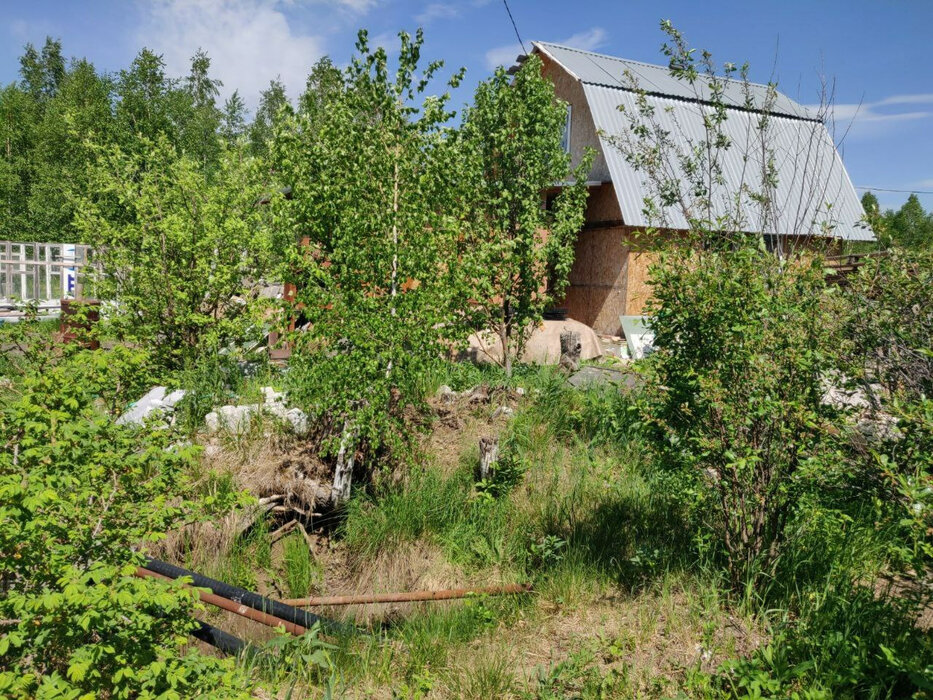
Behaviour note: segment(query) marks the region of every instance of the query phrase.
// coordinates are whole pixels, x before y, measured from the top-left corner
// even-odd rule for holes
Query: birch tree
[[[466,112],[460,140],[459,155],[462,181],[458,189],[463,227],[460,261],[468,296],[472,304],[468,319],[477,327],[490,329],[498,335],[504,368],[510,375],[514,359],[520,355],[526,340],[545,310],[563,296],[573,262],[574,238],[583,225],[586,190],[585,182],[593,154],[587,153],[580,165],[572,172],[569,155],[562,145],[567,106],[556,99],[552,83],[542,76],[540,59],[531,55],[513,79],[501,68],[477,88],[473,104]],[[544,207],[545,190],[558,189],[551,208]]]
[[[365,30],[359,34],[356,55],[338,83],[331,74],[328,89],[319,93],[325,107],[298,111],[287,122],[276,138],[273,160],[284,182],[292,187],[291,199],[281,202],[277,219],[288,259],[283,277],[297,285],[297,295],[286,303],[284,319],[297,319],[302,331],[292,334],[293,352],[290,368],[291,397],[308,407],[323,426],[330,426],[329,449],[342,463],[351,462],[359,447],[374,452],[402,448],[406,433],[401,411],[406,403],[417,399],[419,380],[426,368],[440,356],[449,307],[450,267],[445,249],[452,229],[445,212],[445,179],[439,171],[448,136],[447,96],[425,96],[428,85],[442,65],[440,61],[421,66],[422,34],[400,34],[401,45],[396,70],[391,70],[385,49],[370,50]],[[348,487],[344,479],[337,485],[344,494]],[[459,74],[449,80],[452,87],[459,83]]]

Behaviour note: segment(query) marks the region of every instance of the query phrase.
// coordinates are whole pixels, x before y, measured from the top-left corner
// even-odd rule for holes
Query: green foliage
[[[277,141],[274,160],[292,191],[292,199],[281,202],[277,219],[289,260],[283,277],[297,284],[298,291],[285,310],[286,319],[303,315],[312,323],[290,338],[293,345],[288,394],[333,428],[332,453],[341,445],[396,451],[405,447],[407,433],[401,413],[408,402],[418,401],[419,378],[440,356],[449,312],[449,225],[443,214],[446,202],[441,187],[439,151],[444,147],[444,125],[450,117],[445,96],[427,98],[419,107],[413,106],[442,64],[419,65],[422,40],[420,32],[414,39],[403,33],[397,71],[390,74],[384,49],[369,50],[365,32],[360,32],[357,55],[342,77],[342,86],[327,92],[327,109],[293,115]],[[299,249],[295,244],[303,236],[307,243]]]
[[[304,597],[310,593],[313,585],[318,581],[320,573],[317,569],[307,542],[300,534],[294,534],[286,539],[284,543],[284,556],[285,578],[290,597]]]
[[[893,248],[888,255],[870,260],[850,282],[845,291],[846,372],[869,398],[873,408],[872,414],[880,426],[870,446],[870,454],[876,465],[886,490],[886,501],[895,508],[889,516],[903,527],[893,542],[899,545],[902,560],[919,572],[933,563],[933,385],[933,314],[928,301],[930,286],[933,282],[933,255],[927,250]]]
[[[259,104],[254,120],[247,130],[250,146],[253,153],[259,155],[267,155],[275,133],[276,128],[280,125],[283,114],[283,108],[289,105],[284,85],[279,79],[272,79],[268,88],[261,93]]]
[[[911,194],[898,211],[888,210],[883,217],[887,242],[907,249],[930,250],[933,246],[933,212],[925,211],[916,194]]]
[[[199,694],[247,697],[245,678],[228,662],[185,651],[186,636],[198,625],[192,616],[199,606],[189,589],[132,576],[142,557],[140,549],[191,518],[217,516],[237,501],[189,501],[185,474],[193,456],[192,449],[173,446],[171,432],[136,433],[117,426],[93,408],[93,395],[111,392],[109,373],[95,375],[96,354],[80,352],[74,359],[24,379],[19,399],[0,409],[0,431],[5,443],[0,453],[0,576],[5,595],[0,600],[0,617],[7,621],[0,637],[0,692],[6,697],[188,697]],[[80,373],[76,361],[88,361],[92,371]]]
[[[832,457],[823,436],[834,420],[833,410],[822,402],[824,377],[834,368],[832,325],[825,323],[820,305],[825,285],[819,261],[799,261],[790,266],[750,245],[729,251],[696,253],[681,249],[662,255],[652,270],[654,296],[652,325],[657,351],[651,357],[644,416],[655,446],[665,463],[683,477],[681,486],[724,549],[733,585],[737,590],[771,567],[781,552],[785,526],[803,492],[831,476],[826,470]]]
[[[468,321],[476,328],[488,328],[498,335],[503,351],[503,365],[509,375],[514,359],[520,355],[525,341],[545,310],[563,297],[572,263],[575,237],[582,226],[587,190],[585,185],[593,154],[588,152],[572,171],[569,156],[561,146],[567,106],[556,99],[553,84],[542,75],[541,59],[532,55],[513,78],[501,66],[492,77],[477,86],[473,104],[466,110],[456,152],[457,212],[461,225],[457,259],[463,279]],[[549,210],[541,207],[542,193],[554,187],[560,188]]]
[[[261,225],[263,212],[258,203],[264,187],[255,164],[241,159],[235,151],[225,152],[216,173],[208,176],[198,162],[183,154],[162,137],[139,154],[127,153],[117,147],[103,151],[93,179],[94,194],[82,199],[76,223],[84,238],[95,245],[104,272],[99,282],[101,296],[116,303],[107,319],[117,337],[140,342],[154,343],[153,358],[161,368],[173,369],[185,365],[199,352],[221,350],[229,341],[246,339],[253,323],[259,281],[268,264],[269,247]]]

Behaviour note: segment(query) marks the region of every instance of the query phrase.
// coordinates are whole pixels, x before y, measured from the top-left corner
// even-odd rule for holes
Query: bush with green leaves
[[[82,237],[94,246],[102,272],[96,289],[100,297],[112,303],[105,310],[109,328],[119,338],[148,345],[158,366],[172,370],[183,366],[199,353],[219,350],[232,341],[240,342],[251,334],[262,337],[256,322],[257,298],[269,259],[269,245],[263,225],[264,211],[261,201],[267,189],[258,163],[233,149],[222,152],[218,167],[207,171],[202,163],[179,150],[162,136],[138,152],[127,153],[116,146],[100,150],[90,193],[81,200],[75,220]]]
[[[97,388],[90,383],[95,373],[75,372],[85,358],[93,369],[96,355],[84,354],[23,380],[18,399],[0,408],[0,552],[0,619],[0,695],[7,697],[248,697],[246,678],[230,663],[186,649],[199,605],[189,589],[133,576],[145,546],[186,521],[220,514],[236,502],[236,495],[218,502],[209,497],[194,499],[186,478],[193,455],[192,448],[174,445],[172,431],[136,432],[118,425],[94,407]]]
[[[821,305],[825,284],[819,260],[801,260],[789,266],[750,243],[730,250],[704,251],[680,246],[662,254],[651,270],[654,296],[651,309],[656,351],[650,359],[645,399],[645,420],[664,463],[682,478],[683,494],[691,499],[701,522],[710,528],[725,555],[732,584],[736,590],[772,569],[782,549],[786,527],[802,494],[833,473],[826,468],[833,454],[824,437],[836,418],[833,408],[823,403],[823,378],[835,368],[833,326],[825,323]]]
[[[897,509],[890,516],[902,525],[901,534],[891,543],[901,550],[902,560],[920,574],[933,564],[933,308],[929,302],[930,289],[933,284],[933,252],[893,248],[885,254],[866,261],[844,288],[845,297],[846,373],[869,400],[873,418],[868,454],[875,462],[887,494],[886,500]]]

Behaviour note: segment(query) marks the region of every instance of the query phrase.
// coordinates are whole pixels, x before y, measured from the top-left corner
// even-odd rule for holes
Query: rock
[[[215,410],[205,415],[205,424],[206,428],[209,433],[217,433],[220,428],[220,421],[218,413]]]
[[[221,453],[221,448],[215,444],[207,444],[204,449],[204,456],[211,458],[216,456]]]
[[[500,406],[493,412],[492,418],[495,419],[501,416],[507,418],[514,416],[514,411],[511,407],[507,406]]]
[[[570,385],[576,388],[581,388],[589,386],[606,384],[621,381],[623,375],[620,371],[591,365],[588,365],[581,368],[569,377],[568,381]]]
[[[284,403],[285,397],[285,392],[276,391],[273,387],[266,386],[268,387],[262,387],[260,391],[264,398],[264,402],[267,404],[280,404]]]
[[[285,419],[291,426],[294,432],[298,435],[303,435],[307,433],[308,429],[308,422],[307,415],[301,410],[297,408],[291,408],[286,411],[285,415]]]
[[[122,425],[142,425],[158,412],[171,414],[175,407],[187,393],[185,390],[177,390],[167,394],[167,388],[163,386],[155,386],[141,398],[130,405],[129,409],[116,419],[116,423]]]
[[[470,404],[479,403],[485,403],[489,401],[489,388],[484,383],[468,391],[463,392],[463,396],[468,396]]]
[[[461,394],[453,390],[447,385],[441,385],[438,389],[435,395],[437,399],[444,403],[453,403]]]
[[[177,404],[183,399],[187,392],[184,390],[178,389],[165,396],[162,402],[164,407],[174,409]]]
[[[229,405],[219,407],[205,417],[205,422],[209,431],[215,432],[221,429],[227,430],[234,434],[242,434],[249,426],[253,416],[257,414],[260,408],[258,404],[241,405],[239,406]],[[212,428],[212,424],[217,427]]]
[[[520,397],[522,397],[526,394],[526,390],[522,387],[516,387],[515,390],[515,394]]]

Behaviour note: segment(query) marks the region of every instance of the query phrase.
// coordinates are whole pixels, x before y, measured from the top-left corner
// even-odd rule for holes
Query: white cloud
[[[594,27],[586,31],[579,32],[559,41],[553,42],[570,47],[588,51],[592,51],[606,44],[607,34],[602,27]],[[488,50],[485,55],[486,64],[489,69],[494,69],[500,65],[511,66],[519,54],[523,53],[520,43],[505,45]],[[529,49],[530,45],[526,43]]]
[[[282,8],[295,3],[291,0],[282,3],[275,0],[161,0],[148,5],[139,32],[139,42],[164,55],[169,75],[186,75],[190,66],[190,58],[198,48],[204,49],[211,58],[211,74],[223,82],[222,95],[230,95],[236,88],[252,109],[257,105],[260,91],[267,87],[271,79],[281,76],[292,96],[299,93],[314,62],[324,54],[324,42],[321,37],[295,31]],[[354,11],[371,6],[373,0],[341,0],[340,5]]]
[[[916,182],[914,185],[917,189],[933,189],[933,178],[928,178]]]
[[[491,49],[485,53],[485,58],[487,67],[492,70],[501,65],[508,67],[514,63],[517,56],[523,53],[522,45],[515,43],[506,46],[502,46]]]
[[[933,117],[933,93],[898,94],[874,102],[852,103],[838,103],[831,105],[830,113],[836,124],[836,130],[848,128],[850,133],[863,135],[884,131],[901,123]],[[814,109],[819,109],[819,105],[810,105]],[[928,109],[916,109],[918,105]]]
[[[415,16],[415,20],[421,24],[428,24],[437,19],[450,19],[459,16],[459,8],[450,3],[435,2],[426,6],[422,12]]]
[[[600,27],[594,27],[587,31],[577,33],[561,41],[555,42],[569,47],[587,51],[592,51],[604,45],[606,41],[607,35],[606,31]]]

